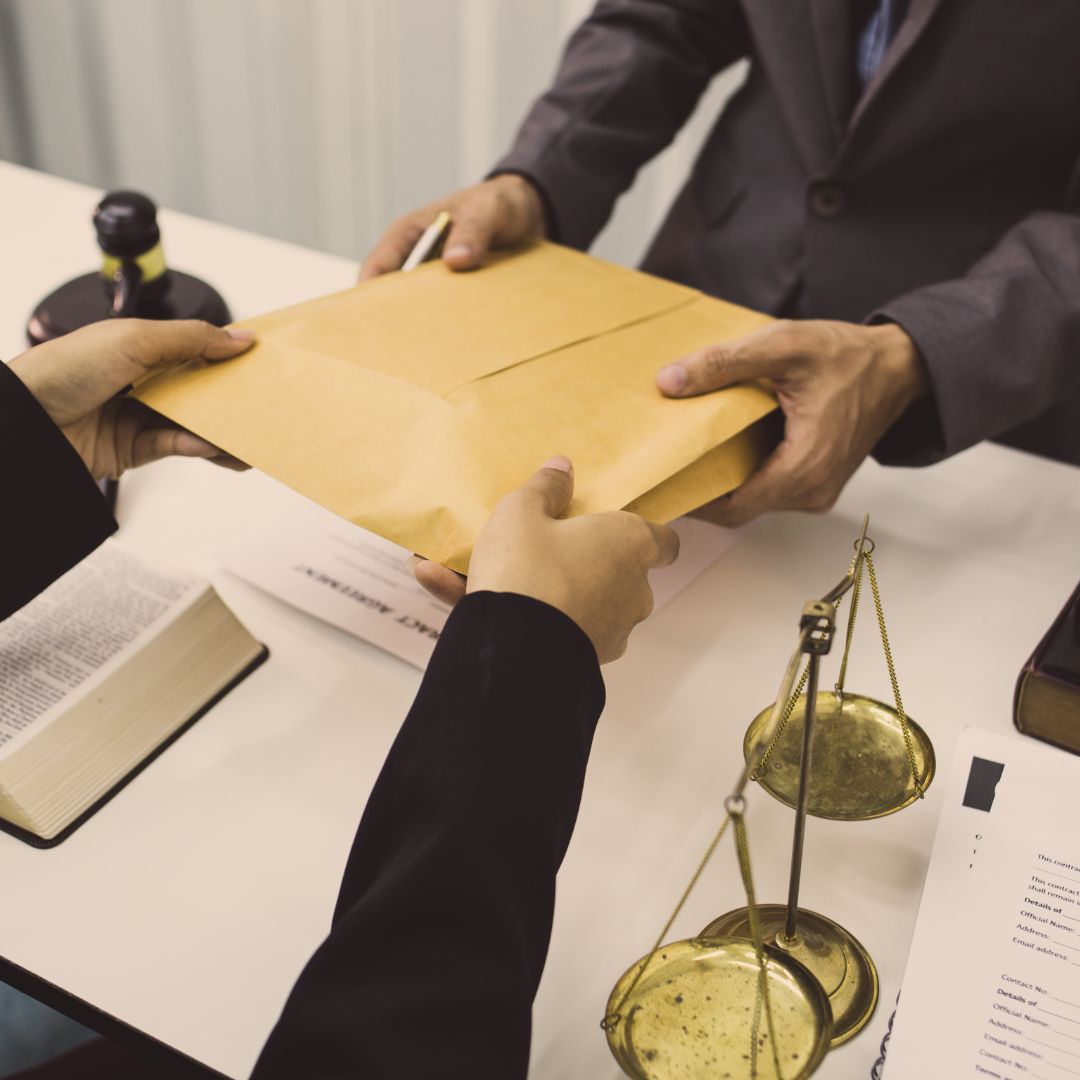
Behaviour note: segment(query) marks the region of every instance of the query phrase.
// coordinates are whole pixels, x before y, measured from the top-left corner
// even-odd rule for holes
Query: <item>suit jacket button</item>
[[[809,209],[814,216],[824,220],[831,220],[841,217],[847,209],[848,205],[847,193],[841,185],[834,183],[820,183],[812,186],[809,190],[808,199]]]

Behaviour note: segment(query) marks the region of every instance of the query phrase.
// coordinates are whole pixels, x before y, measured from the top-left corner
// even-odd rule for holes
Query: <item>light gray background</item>
[[[528,104],[550,80],[567,34],[591,6],[590,0],[0,0],[0,157],[105,188],[124,186],[144,190],[161,204],[338,254],[360,257],[394,216],[482,177],[507,145]],[[642,173],[593,251],[628,265],[637,261],[713,119],[744,72],[736,68],[718,79],[678,141]]]

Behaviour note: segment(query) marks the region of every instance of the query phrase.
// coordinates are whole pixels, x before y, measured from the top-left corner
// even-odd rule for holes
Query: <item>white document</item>
[[[1001,737],[965,727],[959,738],[928,872],[883,1073],[884,1080],[922,1080],[982,1078],[989,1080],[1069,1080],[1080,1075],[1080,757],[1030,739]]]
[[[256,538],[224,559],[224,569],[314,617],[364,639],[418,667],[425,668],[450,611],[419,587],[406,563],[410,552],[311,504],[295,521],[273,533]]]
[[[284,527],[254,540],[225,558],[222,565],[231,573],[307,613],[370,642],[420,668],[425,668],[450,612],[417,584],[407,563],[410,552],[313,505],[307,505]],[[725,552],[734,540],[734,532],[704,522],[683,518],[673,524],[681,539],[681,556],[674,565],[650,574],[656,610],[664,605]]]

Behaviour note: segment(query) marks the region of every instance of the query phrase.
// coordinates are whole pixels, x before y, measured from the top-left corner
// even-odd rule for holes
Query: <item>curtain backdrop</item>
[[[316,248],[360,258],[392,217],[483,176],[508,143],[529,103],[550,79],[566,36],[591,5],[589,0],[0,0],[0,157],[95,185],[141,189],[164,205]],[[717,79],[677,143],[640,174],[594,251],[615,260],[633,265],[682,180],[705,133],[744,71],[735,68]]]

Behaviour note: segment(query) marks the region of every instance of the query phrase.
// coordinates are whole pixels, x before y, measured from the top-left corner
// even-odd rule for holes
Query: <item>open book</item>
[[[0,827],[39,847],[59,843],[268,655],[232,613],[208,582],[183,572],[151,566],[110,541],[0,626]]]

